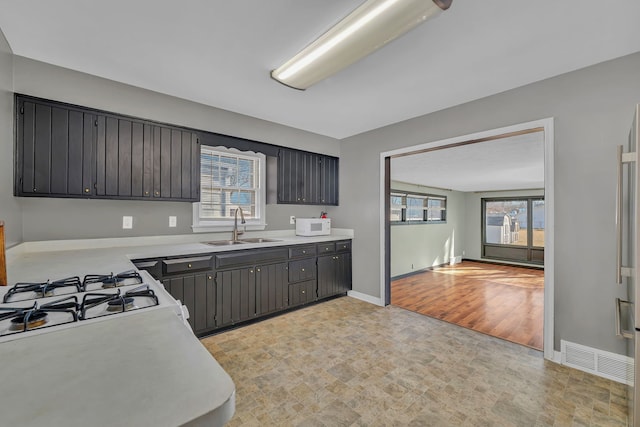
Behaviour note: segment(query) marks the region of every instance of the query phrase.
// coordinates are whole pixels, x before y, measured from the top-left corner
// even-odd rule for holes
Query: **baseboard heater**
[[[567,366],[602,377],[624,384],[632,385],[634,380],[634,360],[629,357],[574,343],[563,340],[561,340],[561,363]]]

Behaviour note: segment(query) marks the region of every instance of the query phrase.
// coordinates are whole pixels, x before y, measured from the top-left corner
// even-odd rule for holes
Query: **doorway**
[[[381,230],[382,276],[381,291],[385,304],[391,303],[391,278],[409,277],[436,271],[440,267],[439,275],[455,276],[452,271],[463,267],[462,259],[469,260],[487,261],[483,255],[484,234],[482,225],[481,200],[493,196],[504,196],[504,192],[510,188],[529,194],[532,200],[539,200],[543,196],[545,206],[543,220],[537,217],[537,224],[544,224],[545,232],[536,236],[543,235],[543,251],[526,247],[529,253],[541,254],[539,259],[544,261],[544,357],[550,359],[554,358],[553,345],[553,118],[536,121],[420,145],[381,154]],[[450,169],[453,162],[452,154],[462,147],[470,149],[470,162],[488,166],[493,171],[481,173],[496,181],[502,181],[501,185],[473,189],[467,188],[466,196],[460,196],[466,188],[458,188],[457,180],[465,177],[440,173],[447,183],[436,179],[415,183],[407,183],[408,179],[391,179],[397,176],[392,165],[397,159],[408,159],[413,156],[437,154],[435,163],[427,165],[418,158],[419,164],[437,174],[440,166]],[[516,145],[506,144],[509,138],[523,140],[536,133],[541,137],[540,163],[544,165],[538,185],[531,181],[525,162],[518,161]],[[410,244],[399,262],[392,262],[392,244],[397,247],[394,234],[414,234],[421,227],[434,237],[426,240],[438,242],[433,254],[424,253],[424,244],[416,251]],[[528,236],[532,236],[532,221],[526,222],[527,215],[515,211],[506,213],[509,224],[513,221],[513,228],[508,231],[514,239],[521,238],[520,243]],[[515,157],[504,156],[492,159],[492,151],[487,143],[491,141],[503,142],[494,146],[498,150],[512,150]],[[499,172],[492,161],[504,162],[503,173]],[[477,272],[479,267],[468,264],[466,270]],[[473,230],[465,230],[465,224],[473,224]],[[460,205],[460,199],[467,199],[467,206]],[[406,161],[400,171],[409,171]],[[419,250],[423,251],[418,258],[411,259]],[[437,236],[437,229],[445,231],[443,236]],[[391,201],[392,193],[396,198],[396,206]],[[448,161],[443,161],[441,156],[449,157]],[[397,220],[407,220],[404,225]],[[486,282],[483,289],[488,290]],[[459,218],[466,215],[470,218]]]

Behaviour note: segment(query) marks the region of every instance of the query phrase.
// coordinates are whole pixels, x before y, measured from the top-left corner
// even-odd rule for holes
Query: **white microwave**
[[[329,235],[331,232],[331,219],[327,218],[296,218],[296,235],[301,236],[308,236]]]

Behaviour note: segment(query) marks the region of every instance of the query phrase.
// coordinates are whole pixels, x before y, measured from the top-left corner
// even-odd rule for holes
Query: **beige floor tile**
[[[533,426],[626,426],[626,389],[624,385],[546,361],[540,352],[481,334],[392,306],[383,308],[345,297],[315,305],[251,325],[202,339],[205,346],[235,381],[237,390],[236,412],[230,426]]]

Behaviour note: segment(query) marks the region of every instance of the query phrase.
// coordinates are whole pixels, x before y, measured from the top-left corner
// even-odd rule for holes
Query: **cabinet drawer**
[[[341,252],[347,251],[351,251],[351,241],[349,240],[345,240],[347,241],[342,241],[336,242],[336,251]]]
[[[316,285],[315,281],[312,280],[289,285],[289,305],[291,307],[312,302],[316,299],[315,291]]]
[[[336,247],[335,243],[331,242],[327,243],[323,243],[319,244],[316,245],[318,255],[335,252],[336,248]]]
[[[156,259],[152,260],[134,260],[133,263],[138,270],[144,270],[148,272],[155,280],[161,277],[162,273],[161,265],[162,265],[160,261]]]
[[[297,261],[293,261],[289,262],[289,282],[295,282],[312,279],[316,279],[316,262],[315,258],[313,259],[306,259]]]
[[[304,245],[302,246],[298,246],[289,248],[289,258],[297,258],[311,256],[316,255],[316,245]]]
[[[222,253],[215,256],[215,264],[217,269],[263,264],[287,260],[287,250],[283,248],[281,249],[271,249],[247,250],[236,252]]]
[[[204,256],[163,260],[163,269],[165,274],[174,274],[187,272],[207,269],[211,269],[213,256],[209,254],[208,256]]]

